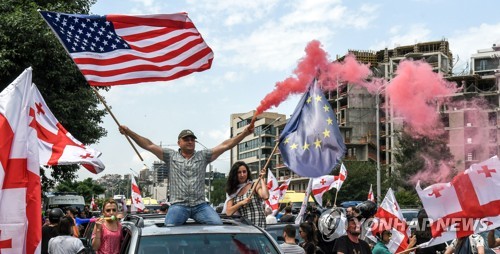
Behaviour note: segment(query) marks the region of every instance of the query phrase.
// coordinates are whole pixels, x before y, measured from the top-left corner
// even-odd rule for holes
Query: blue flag
[[[285,127],[280,137],[280,141],[279,146],[285,165],[298,175],[306,177],[317,177],[329,174],[338,163],[343,156],[346,150],[333,110],[315,80],[308,90],[301,99],[291,118]]]

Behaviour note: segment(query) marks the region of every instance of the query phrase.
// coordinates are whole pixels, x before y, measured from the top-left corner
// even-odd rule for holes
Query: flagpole
[[[336,192],[334,202],[334,207],[336,207],[336,199],[337,201],[338,191],[339,191],[336,187]]]
[[[110,108],[108,106],[103,97],[98,93],[97,89],[92,86],[90,86],[101,102],[105,107],[106,109],[110,114],[118,126],[120,126],[120,124],[117,119],[114,115]],[[130,139],[128,135],[125,134],[124,136],[125,136],[127,140],[142,162],[144,162],[144,160],[133,143]],[[145,164],[144,165],[147,167]]]
[[[264,165],[263,169],[266,169],[268,165],[269,164],[271,159],[276,151],[279,144],[280,143],[279,140],[278,140],[275,145],[272,151],[272,152],[267,160],[265,165]],[[255,183],[250,194],[248,198],[251,198],[258,185],[259,185],[261,181],[260,181],[263,177],[263,175],[260,175],[258,179],[256,185]]]

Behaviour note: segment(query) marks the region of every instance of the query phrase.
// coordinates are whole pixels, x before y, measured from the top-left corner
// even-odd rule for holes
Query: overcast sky
[[[477,1],[463,0],[351,1],[319,0],[255,0],[251,1],[209,0],[172,1],[164,0],[99,0],[91,9],[92,14],[149,14],[187,12],[209,46],[213,49],[215,56],[211,69],[172,81],[113,87],[108,93],[102,93],[120,122],[156,143],[176,148],[177,136],[182,129],[190,128],[205,146],[214,147],[229,137],[230,114],[250,111],[256,108],[263,97],[273,90],[275,83],[290,76],[299,59],[304,56],[304,49],[308,42],[315,39],[320,41],[332,60],[338,55],[345,55],[349,49],[362,50],[377,50],[397,46],[444,39],[448,40],[455,59],[454,73],[462,72],[473,53],[480,49],[491,47],[493,43],[500,43],[500,21],[498,13],[500,1],[496,0]],[[119,134],[117,126],[109,115],[102,125],[108,131],[108,135],[92,146],[103,153],[101,158],[107,169],[99,175],[93,175],[82,168],[79,174],[80,180],[88,177],[97,178],[105,174],[130,174],[132,169],[137,172],[144,166],[123,136]],[[294,96],[272,111],[290,115],[298,102],[299,96]],[[226,173],[230,169],[228,152],[221,155],[214,165],[217,170]],[[158,159],[148,152],[139,148],[147,166]]]

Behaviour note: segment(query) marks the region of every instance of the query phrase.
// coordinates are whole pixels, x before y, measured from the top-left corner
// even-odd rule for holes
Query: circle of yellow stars
[[[323,141],[318,138],[316,138],[314,142],[310,144],[305,141],[306,142],[302,145],[295,143],[290,144],[290,139],[291,138],[287,137],[284,142],[284,144],[289,144],[291,149],[293,150],[295,149],[302,148],[302,150],[306,151],[310,149],[311,145],[314,145],[314,148],[319,149],[321,148],[322,142]],[[318,95],[314,97],[310,96],[307,98],[306,103],[310,104],[313,100],[317,103],[321,103],[323,98],[319,95]],[[329,130],[325,128],[325,129],[322,133],[324,139],[331,137],[330,134],[330,130]],[[323,107],[324,112],[329,112],[331,108],[330,107],[329,103],[327,102]],[[327,125],[333,125],[333,118],[332,120],[330,116],[325,120],[327,121]]]

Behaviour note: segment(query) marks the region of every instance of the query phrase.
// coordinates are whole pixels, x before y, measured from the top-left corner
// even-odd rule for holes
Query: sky
[[[207,147],[214,147],[230,137],[230,114],[254,111],[263,98],[274,89],[275,83],[291,76],[300,58],[305,56],[304,49],[309,41],[319,40],[332,60],[346,54],[348,50],[378,50],[429,41],[448,40],[454,57],[454,73],[460,73],[466,70],[471,55],[479,49],[489,48],[495,43],[500,44],[500,20],[498,16],[499,0],[472,1],[468,0],[344,1],[336,0],[264,0],[242,1],[220,0],[121,0],[118,5],[116,0],[99,0],[91,9],[91,14],[164,14],[186,12],[215,54],[211,69],[170,81],[111,87],[110,92],[101,92],[119,122],[157,144],[176,149],[177,137],[181,130],[190,129],[197,135],[198,141]],[[101,124],[109,133],[92,147],[102,152],[101,159],[107,168],[96,176],[82,168],[78,175],[80,180],[90,177],[95,179],[107,174],[128,174],[140,171],[145,163],[149,168],[157,158],[145,150],[138,148],[145,161],[141,162],[127,141],[118,131],[118,127],[109,114]],[[291,115],[300,97],[296,95],[269,111]],[[225,152],[212,164],[218,172],[228,173],[230,167],[229,152]]]

